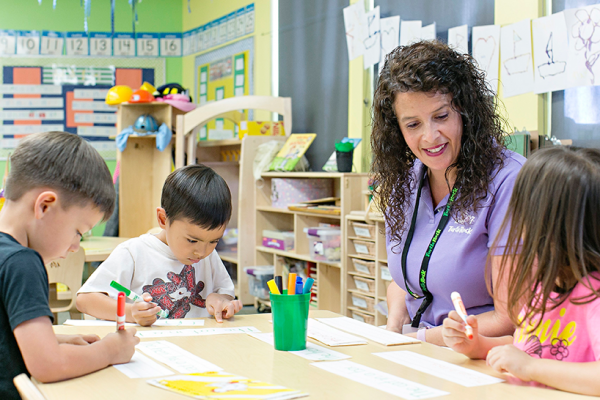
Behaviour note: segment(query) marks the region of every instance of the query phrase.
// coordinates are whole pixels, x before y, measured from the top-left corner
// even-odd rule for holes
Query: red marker
[[[119,292],[118,296],[117,305],[117,331],[126,329],[125,328],[125,321],[126,317],[125,308],[125,295],[123,292]]]

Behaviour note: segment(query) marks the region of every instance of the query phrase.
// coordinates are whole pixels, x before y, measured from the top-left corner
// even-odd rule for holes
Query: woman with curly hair
[[[437,41],[423,41],[396,49],[386,57],[374,97],[374,118],[371,142],[374,156],[372,172],[377,185],[376,194],[386,222],[386,239],[389,269],[394,280],[388,288],[387,299],[389,312],[387,329],[407,333],[432,343],[442,344],[441,324],[453,306],[450,292],[459,291],[469,315],[478,315],[479,330],[488,336],[499,336],[511,332],[512,325],[502,307],[495,303],[487,290],[485,272],[486,263],[491,259],[493,288],[497,290],[496,273],[501,255],[488,254],[504,218],[517,174],[526,159],[505,148],[503,126],[505,120],[499,115],[492,91],[485,82],[484,74],[469,55],[464,55]]]

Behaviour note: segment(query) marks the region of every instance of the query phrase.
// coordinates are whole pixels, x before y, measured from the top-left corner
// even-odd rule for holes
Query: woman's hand
[[[407,293],[402,289],[393,281],[392,281],[387,290],[388,318],[386,329],[392,331],[399,333],[402,333],[402,328],[404,324],[408,324],[411,322],[406,305],[406,301],[405,297]]]

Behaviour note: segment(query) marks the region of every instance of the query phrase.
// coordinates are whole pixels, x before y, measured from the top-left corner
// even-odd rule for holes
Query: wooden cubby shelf
[[[315,280],[311,305],[321,309],[341,313],[344,309],[346,297],[345,284],[344,254],[346,254],[346,221],[344,217],[350,213],[364,208],[363,189],[367,188],[368,174],[359,173],[281,172],[262,173],[262,180],[254,185],[255,251],[254,265],[275,265],[275,275],[282,275],[284,264],[282,257],[309,262],[312,276]],[[325,179],[331,181],[334,196],[340,199],[340,215],[320,214],[302,211],[292,211],[286,208],[273,207],[271,196],[272,179]],[[341,236],[341,260],[317,260],[311,255],[310,242],[303,229],[318,226],[320,222],[340,226]],[[262,246],[262,230],[294,231],[294,249],[290,252]]]

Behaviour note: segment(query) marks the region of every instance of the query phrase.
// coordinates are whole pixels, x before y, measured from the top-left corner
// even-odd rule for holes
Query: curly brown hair
[[[393,241],[400,243],[402,232],[406,229],[407,205],[411,192],[416,189],[416,179],[411,172],[416,157],[409,148],[400,129],[394,107],[397,93],[415,92],[451,94],[451,107],[462,116],[463,128],[460,152],[456,161],[446,169],[446,179],[448,183],[448,174],[454,167],[456,172],[456,185],[460,190],[452,209],[453,217],[463,215],[478,208],[482,200],[486,198],[493,171],[502,169],[504,161],[503,152],[504,148],[503,127],[507,122],[497,111],[498,104],[494,103],[494,93],[485,80],[484,73],[476,65],[476,61],[469,55],[459,53],[440,41],[422,41],[410,45],[398,47],[388,55],[380,75],[373,102],[373,127],[371,137],[371,144],[374,156],[371,171],[378,186],[375,190],[379,208],[383,213]]]

